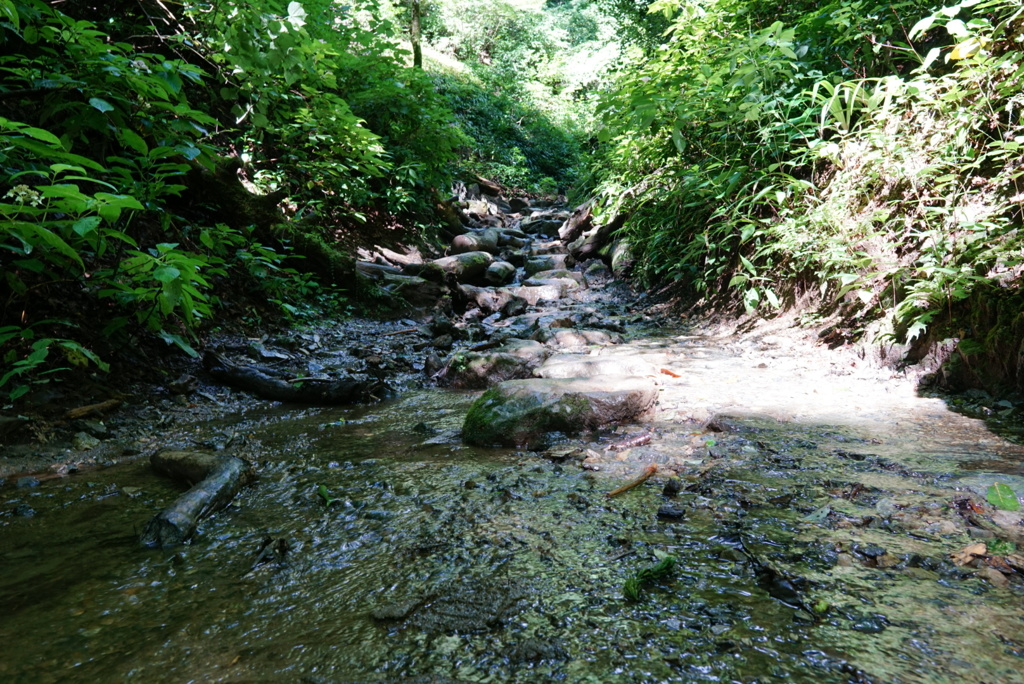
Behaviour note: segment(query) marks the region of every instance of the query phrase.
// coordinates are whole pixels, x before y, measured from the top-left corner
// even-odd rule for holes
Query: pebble
[[[684,518],[687,510],[681,505],[670,503],[661,505],[657,512],[657,516],[663,519],[678,520]]]
[[[32,476],[24,476],[17,479],[16,486],[21,488],[37,487],[40,483],[38,479]]]
[[[20,517],[33,517],[36,513],[34,509],[27,504],[22,503],[15,507],[14,511],[14,515]]]
[[[992,567],[984,566],[978,570],[978,576],[988,580],[992,585],[1001,588],[1006,588],[1009,584],[1009,579],[1001,572]]]
[[[836,565],[839,567],[853,567],[857,565],[856,561],[852,555],[845,553],[839,553],[836,560]]]
[[[886,625],[883,618],[879,616],[870,616],[857,621],[852,625],[851,630],[867,634],[876,634],[885,631]]]
[[[876,558],[876,567],[881,568],[890,568],[895,566],[900,563],[900,558],[892,554],[886,553]]]

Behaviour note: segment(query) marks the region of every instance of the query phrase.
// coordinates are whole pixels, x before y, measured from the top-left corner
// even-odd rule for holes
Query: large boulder
[[[587,282],[585,276],[581,273],[577,271],[572,271],[565,269],[553,269],[534,273],[530,279],[542,280],[547,279],[572,279],[582,287],[587,288]]]
[[[395,275],[400,274],[404,271],[400,268],[385,264],[381,264],[372,262],[356,261],[355,265],[357,273],[375,280],[381,280],[385,274]]]
[[[501,446],[540,447],[549,440],[551,433],[576,434],[608,424],[641,418],[653,408],[658,396],[658,389],[651,380],[631,377],[608,376],[601,378],[545,379],[512,380],[500,383],[486,392],[470,408],[463,426],[463,439],[471,444]]]
[[[384,289],[405,300],[410,304],[416,307],[432,306],[445,292],[443,286],[436,282],[432,282],[420,277],[385,273],[383,276],[382,285]]]
[[[483,251],[474,251],[440,258],[430,262],[446,274],[452,274],[459,283],[475,283],[484,281],[487,269],[494,260],[492,255]],[[429,279],[427,275],[421,275]]]
[[[503,247],[508,246],[516,248],[521,248],[530,242],[530,238],[526,234],[519,230],[510,228],[505,228],[497,230],[498,238],[498,246]]]
[[[529,378],[537,367],[542,364],[550,353],[548,348],[533,340],[511,339],[497,349],[475,352],[460,352],[453,357],[443,380],[444,384],[452,387],[466,389],[482,389],[504,381],[519,378]]]
[[[626,216],[622,214],[618,214],[609,222],[599,226],[595,226],[583,234],[577,239],[568,245],[568,252],[579,262],[598,257],[611,241],[615,232],[625,224]]]
[[[558,288],[560,293],[560,297],[566,297],[568,293],[583,289],[583,288],[576,280],[568,278],[550,278],[546,279],[530,278],[522,282],[525,287],[542,287],[549,286]]]
[[[493,254],[498,251],[499,239],[499,234],[497,230],[491,229],[486,229],[479,232],[472,232],[456,236],[453,241],[450,250],[452,254],[458,254],[481,251]]]
[[[628,276],[632,271],[636,263],[636,259],[633,252],[630,242],[626,240],[618,240],[613,243],[611,253],[611,268],[615,276],[621,278]]]
[[[472,199],[466,201],[463,206],[466,212],[475,218],[480,218],[498,213],[498,208],[495,206],[486,198]]]
[[[530,256],[538,256],[552,254],[562,254],[566,253],[566,248],[564,244],[556,239],[551,241],[538,241],[530,245],[529,252]]]
[[[542,216],[523,219],[520,225],[520,229],[526,233],[533,235],[556,235],[563,222],[561,219]]]

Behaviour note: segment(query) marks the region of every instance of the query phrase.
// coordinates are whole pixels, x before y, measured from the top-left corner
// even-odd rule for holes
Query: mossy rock
[[[536,448],[550,442],[552,433],[577,434],[610,423],[631,420],[644,416],[652,409],[657,398],[657,389],[653,381],[644,378],[608,376],[599,378],[546,379],[511,380],[503,382],[483,394],[469,410],[463,428],[463,439],[468,443],[483,446],[513,446]]]
[[[514,343],[492,351],[460,353],[450,365],[446,384],[452,387],[466,389],[482,389],[506,380],[531,377],[534,371],[550,354],[550,350],[539,343],[529,340],[515,340]]]

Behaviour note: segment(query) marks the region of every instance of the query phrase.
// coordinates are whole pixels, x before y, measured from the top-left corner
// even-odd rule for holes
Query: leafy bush
[[[868,321],[890,315],[889,335],[900,341],[914,338],[978,289],[1017,285],[1020,267],[1020,126],[1021,7],[1008,0],[968,0],[933,13],[924,2],[878,3],[866,1],[778,6],[770,3],[712,0],[696,3],[661,0],[650,8],[671,18],[670,39],[649,61],[628,71],[601,105],[603,147],[592,173],[605,212],[628,211],[631,217],[623,233],[641,257],[641,275],[649,281],[677,281],[699,297],[731,296],[748,309],[779,309],[796,292],[815,289],[825,310],[836,306],[848,320]]]

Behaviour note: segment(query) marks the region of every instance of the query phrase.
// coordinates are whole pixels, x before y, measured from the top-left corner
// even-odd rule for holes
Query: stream
[[[191,544],[167,550],[140,549],[137,535],[148,518],[183,490],[152,473],[145,459],[131,459],[22,487],[9,482],[0,491],[0,676],[4,682],[188,681],[315,682],[1017,682],[1024,657],[1024,609],[1019,578],[976,562],[957,565],[949,556],[972,543],[1023,540],[1020,514],[998,513],[985,502],[985,489],[998,480],[1022,491],[1021,447],[886,372],[843,361],[795,336],[777,333],[727,337],[671,320],[639,322],[620,301],[621,319],[634,321],[623,343],[585,349],[589,355],[639,356],[660,366],[658,411],[641,424],[611,426],[534,451],[467,446],[460,437],[463,419],[480,392],[412,385],[396,397],[376,404],[329,408],[296,407],[265,402],[167,429],[163,442],[230,446],[255,464],[260,480],[202,525]],[[625,583],[669,556],[676,562],[669,572],[641,583],[638,601],[625,598]],[[614,499],[605,495],[640,474],[648,464],[658,466],[657,476]]]

